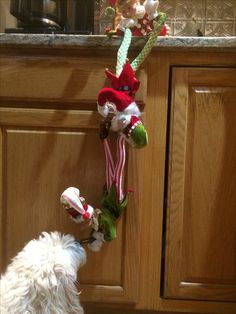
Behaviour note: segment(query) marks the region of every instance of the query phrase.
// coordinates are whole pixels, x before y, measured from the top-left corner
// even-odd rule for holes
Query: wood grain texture
[[[2,272],[3,266],[3,256],[4,244],[2,240],[4,235],[4,227],[3,223],[4,219],[4,213],[3,209],[4,205],[3,200],[3,188],[4,184],[3,177],[3,131],[1,128],[0,133],[0,210],[1,208],[0,213],[0,257],[1,255],[0,262],[0,268]]]
[[[107,80],[105,74],[105,68],[109,68],[113,72],[117,63],[115,59],[106,57],[102,58],[74,57],[67,58],[58,56],[47,57],[39,56],[23,56],[14,58],[4,57],[0,58],[0,99],[17,99],[18,101],[22,99],[30,100],[67,101],[80,101],[89,100],[96,103],[98,91],[104,86],[109,86],[110,84]],[[137,99],[141,100],[146,91],[146,80],[142,70],[139,75],[142,82],[142,87],[137,94]]]
[[[105,179],[105,165],[104,154],[98,134],[99,122],[97,118],[97,125],[90,119],[91,115],[97,116],[94,112],[64,111],[58,112],[54,110],[11,108],[1,108],[1,125],[3,133],[2,147],[3,167],[4,171],[3,180],[6,184],[3,193],[3,200],[5,205],[0,212],[3,219],[1,226],[3,230],[1,239],[3,263],[4,268],[10,260],[22,247],[24,243],[37,236],[43,231],[51,231],[58,230],[65,233],[71,233],[80,238],[88,237],[88,231],[71,221],[61,207],[59,200],[63,190],[69,186],[79,187],[82,193],[90,204],[99,208]],[[106,244],[100,253],[88,252],[88,262],[80,272],[80,288],[83,292],[81,299],[103,302],[135,302],[137,297],[137,290],[133,286],[138,287],[137,250],[138,244],[130,249],[126,242],[135,243],[134,238],[137,231],[132,225],[126,228],[133,216],[132,211],[137,210],[132,207],[130,218],[124,216],[118,221],[117,239],[110,244]]]
[[[161,260],[162,240],[162,228],[164,193],[165,163],[166,139],[167,107],[167,97],[165,96],[168,90],[168,77],[169,75],[165,56],[158,60],[153,53],[149,58],[146,65],[148,73],[148,88],[145,100],[145,118],[144,122],[147,128],[149,136],[149,142],[147,147],[140,152],[139,161],[140,185],[141,189],[140,200],[140,204],[142,209],[140,218],[142,235],[141,240],[141,270],[140,274],[141,278],[140,293],[140,304],[144,304],[147,309],[158,309],[158,297],[160,293]],[[157,71],[152,70],[157,68]]]
[[[235,240],[236,236],[235,219],[236,198],[234,191],[236,179],[235,161],[236,157],[235,99],[236,95],[236,69],[182,69],[173,70],[173,80],[171,130],[168,200],[167,241],[165,296],[175,298],[236,301],[236,253]]]
[[[26,127],[34,126],[35,127],[45,127],[49,126],[53,128],[64,127],[74,127],[87,128],[89,124],[90,129],[97,129],[101,120],[100,115],[96,112],[89,110],[84,111],[72,110],[52,110],[25,108],[0,108],[0,123],[7,125],[18,125]]]
[[[41,178],[51,192],[31,177],[32,163],[29,156],[25,159],[31,166],[30,171],[24,166],[28,174],[23,180],[18,179],[23,171],[17,169],[18,190],[23,183],[31,188],[35,183],[38,188],[26,201],[43,212],[44,222],[40,217],[41,228],[45,223],[50,229],[54,226],[80,237],[82,231],[74,223],[70,221],[57,202],[61,191],[69,185],[81,185],[78,174],[87,178],[82,185],[83,194],[91,201],[97,200],[99,204],[102,178],[93,179],[93,173],[85,166],[86,173],[76,165],[81,162],[84,168],[88,154],[92,169],[102,157],[96,138],[96,125],[99,120],[96,110],[96,94],[101,85],[105,84],[103,71],[107,66],[114,68],[117,49],[73,49],[18,47],[1,48],[0,91],[0,118],[3,136],[3,176],[6,183],[6,139],[8,135],[12,157],[14,150],[22,154],[20,147],[14,147],[15,139],[20,137],[26,152],[30,153],[30,148],[26,147],[28,139],[34,143],[34,148],[45,147],[45,152],[41,155],[43,163],[38,167],[44,177]],[[81,285],[77,288],[82,291],[81,298],[91,313],[132,313],[139,309],[143,309],[142,313],[160,313],[158,312],[217,313],[231,314],[236,313],[236,302],[200,301],[181,299],[167,299],[163,297],[162,287],[164,268],[162,264],[162,242],[165,237],[163,222],[165,218],[165,174],[168,120],[169,83],[172,67],[205,67],[209,68],[236,67],[235,52],[211,52],[171,51],[165,50],[153,52],[143,65],[138,74],[141,81],[140,92],[136,98],[145,103],[143,119],[149,134],[149,145],[141,150],[130,150],[126,180],[127,186],[134,187],[134,193],[130,195],[129,206],[118,227],[118,239],[105,247],[100,256],[89,253],[89,263],[81,270],[80,277]],[[4,224],[7,212],[2,207],[3,226],[11,234],[11,226]],[[29,230],[40,228],[35,220],[30,222]],[[27,234],[27,227],[21,232],[27,241],[33,234]],[[11,188],[4,183],[3,190],[3,202],[6,198],[6,190]],[[27,211],[22,213],[25,218],[33,213],[27,205]],[[22,93],[18,86],[18,78],[25,79],[25,84],[21,83]],[[17,198],[21,200],[20,205],[23,209],[23,197],[17,192]],[[103,166],[98,164],[100,175],[104,177]],[[130,58],[137,55],[137,51],[131,50]],[[114,274],[110,262],[116,262]],[[32,155],[37,161],[39,157],[34,150]],[[16,206],[9,192],[9,202]],[[87,79],[85,76],[91,71],[94,75]],[[53,188],[48,182],[55,182],[55,177],[57,182]],[[9,169],[12,182],[14,177],[13,171]],[[95,148],[92,152],[87,147],[91,145]],[[63,178],[57,174],[63,172]],[[91,187],[87,180],[92,180]],[[46,82],[40,81],[43,76]],[[217,76],[216,80],[223,82]],[[32,173],[35,178],[35,168]],[[77,170],[73,174],[74,166]],[[14,213],[18,213],[15,206]],[[95,67],[96,73],[90,64]],[[85,84],[79,80],[85,80]]]
[[[163,63],[166,63],[166,71],[171,74],[171,68],[175,66],[188,66],[211,68],[220,68],[229,67],[236,68],[236,60],[234,52],[217,53],[217,52],[203,52],[176,51],[174,52],[166,50],[168,51],[159,52],[156,57],[160,62],[160,67],[165,65]],[[208,313],[213,314],[220,313],[231,314],[236,312],[236,302],[199,301],[179,299],[164,299],[162,294],[161,298],[158,294],[157,298],[153,297],[153,305],[160,310],[165,311],[170,311],[194,313]],[[160,90],[158,96],[168,99],[168,94]],[[165,119],[166,115],[163,111],[158,111],[162,119]],[[156,71],[156,75],[161,81],[162,77],[159,78],[158,71]],[[162,272],[164,272],[166,268],[162,267]],[[164,231],[164,239],[166,233]],[[161,282],[161,275],[159,279]],[[153,267],[155,265],[153,262]]]

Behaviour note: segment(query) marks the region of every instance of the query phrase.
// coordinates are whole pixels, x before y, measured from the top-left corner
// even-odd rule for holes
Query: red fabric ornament
[[[84,206],[83,207],[86,212],[88,209],[88,204],[86,203],[82,205]]]
[[[123,87],[126,86],[129,88],[128,93],[132,95],[134,98],[134,96],[138,89],[140,84],[140,82],[139,80],[135,78],[135,74],[129,62],[127,61],[123,68],[122,72],[120,73],[119,77],[115,76],[113,73],[107,70],[105,72],[107,76],[107,77],[111,82],[112,87],[117,90],[118,90]]]
[[[115,104],[117,110],[121,112],[128,107],[128,105],[132,103],[134,101],[132,97],[128,95],[124,92],[120,91],[118,91],[112,88],[105,87],[101,89],[98,95],[98,104],[99,106],[103,106],[108,102]]]
[[[78,215],[79,214],[78,211],[73,208],[68,208],[70,209],[67,209],[68,214],[73,218],[76,218]]]
[[[135,78],[134,72],[128,60],[124,66],[122,71],[118,77],[111,72],[107,70],[105,72],[108,78],[111,82],[113,88],[105,87],[100,90],[97,101],[99,106],[104,108],[104,105],[108,102],[116,105],[116,110],[121,112],[125,110],[130,104],[134,102],[134,96],[138,89],[140,84],[139,80]]]
[[[85,219],[89,219],[90,218],[90,214],[87,212],[83,214],[83,218]]]
[[[108,0],[109,4],[113,7],[116,5],[117,1],[118,0]]]

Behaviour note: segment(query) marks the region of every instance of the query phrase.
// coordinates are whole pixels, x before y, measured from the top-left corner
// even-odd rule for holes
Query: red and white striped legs
[[[109,191],[111,187],[114,180],[114,164],[112,156],[110,149],[110,147],[107,139],[106,137],[103,141],[104,150],[105,154],[106,164],[106,178],[107,190]]]
[[[120,201],[122,201],[124,197],[123,186],[123,177],[125,162],[126,157],[125,142],[125,137],[122,133],[118,135],[117,144],[117,160],[116,165],[114,168],[114,163],[111,152],[109,144],[107,139],[104,139],[103,142],[105,154],[106,162],[106,179],[107,187],[108,191],[109,191],[113,183],[115,183],[119,202]]]

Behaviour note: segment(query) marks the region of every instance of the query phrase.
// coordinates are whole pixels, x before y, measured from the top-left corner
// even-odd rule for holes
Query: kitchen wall
[[[0,0],[0,32],[4,32],[4,31],[6,27],[10,28],[13,27],[13,29],[16,25],[16,20],[12,15],[11,16],[9,12],[10,4],[10,0]]]
[[[205,36],[236,36],[236,0],[229,0],[225,1],[219,0],[164,0],[160,2],[160,9],[167,14],[168,22],[171,28],[171,34],[177,36],[196,36],[200,31]]]
[[[176,36],[195,36],[199,35],[208,36],[236,36],[236,0],[163,0],[159,0],[160,4],[159,9],[167,14],[167,22],[171,29],[171,35]],[[95,0],[96,4],[95,21],[95,33],[104,33],[104,28],[110,21],[104,15],[104,8],[107,6],[108,0]],[[0,32],[4,32],[5,28],[15,27],[16,21],[14,17],[9,14],[10,0],[0,0]]]

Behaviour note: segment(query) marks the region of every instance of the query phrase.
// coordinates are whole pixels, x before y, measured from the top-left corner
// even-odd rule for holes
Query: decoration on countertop
[[[106,33],[110,35],[115,35],[122,36],[127,28],[131,29],[133,36],[145,36],[150,34],[154,28],[154,23],[158,20],[159,16],[158,8],[159,4],[159,0],[145,0],[143,3],[138,0],[108,0],[109,5],[105,11],[107,16],[111,17],[109,18],[115,17],[115,30],[110,30],[108,26],[106,29]],[[160,36],[168,36],[170,29],[168,25],[164,24],[160,32]]]
[[[136,58],[130,63],[127,56],[132,37],[132,31],[128,28],[125,29],[123,39],[118,51],[117,56],[116,73],[114,74],[107,69],[104,72],[111,83],[111,87],[104,87],[99,91],[97,101],[98,107],[98,111],[104,119],[100,125],[100,138],[103,144],[106,163],[106,182],[104,195],[101,201],[101,205],[100,209],[95,209],[86,202],[85,198],[80,195],[79,189],[72,187],[65,190],[61,196],[61,202],[63,207],[74,221],[78,223],[86,221],[91,229],[90,238],[81,241],[81,243],[88,243],[89,248],[93,251],[99,251],[104,243],[116,239],[116,225],[117,221],[126,207],[128,202],[128,195],[130,190],[126,191],[124,188],[124,170],[126,159],[126,142],[133,148],[141,148],[147,145],[148,139],[147,132],[141,120],[141,113],[137,104],[134,99],[141,82],[135,77],[135,73],[150,52],[165,23],[166,15],[160,12],[157,20],[154,24],[154,28],[149,37],[144,47]],[[115,164],[110,144],[110,131],[116,132],[116,153]]]

